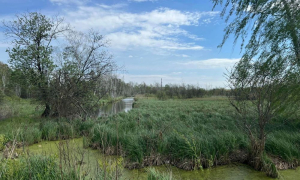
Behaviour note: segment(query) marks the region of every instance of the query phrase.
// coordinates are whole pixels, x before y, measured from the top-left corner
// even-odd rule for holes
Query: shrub
[[[84,121],[80,120],[76,120],[71,124],[74,124],[74,127],[76,135],[83,135],[85,136],[89,134],[91,130],[95,125],[96,124],[94,120],[90,120]]]
[[[25,143],[28,145],[30,145],[41,141],[42,137],[42,133],[38,128],[34,127],[29,127],[25,128],[20,131],[19,138],[17,138],[17,140]]]
[[[72,124],[65,122],[59,122],[58,125],[58,137],[61,139],[66,139],[73,138],[75,134],[74,133],[74,129]]]
[[[42,134],[43,139],[50,140],[56,140],[57,138],[58,124],[55,122],[52,121],[48,121],[44,123],[41,128]]]
[[[266,171],[267,176],[275,178],[279,177],[278,176],[278,171],[274,163],[270,160],[268,156],[264,153],[262,159],[263,162],[261,163],[263,164],[262,167],[263,165],[262,169],[265,173]]]
[[[1,89],[0,92],[0,104],[2,104],[4,100],[4,95]]]
[[[6,135],[0,134],[0,150],[1,152],[4,148],[7,141],[7,138],[4,136]]]
[[[160,100],[166,100],[168,98],[165,92],[163,91],[161,91],[157,93],[157,98]]]

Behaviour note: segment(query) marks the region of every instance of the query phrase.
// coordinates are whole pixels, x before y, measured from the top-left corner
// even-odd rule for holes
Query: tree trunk
[[[248,160],[250,165],[256,170],[262,170],[263,166],[263,163],[262,158],[265,147],[265,137],[263,137],[260,139],[254,138],[256,137],[252,137],[250,138],[251,142],[250,147],[249,158]]]
[[[47,102],[45,105],[45,109],[42,115],[42,117],[49,117],[50,113],[50,109],[51,111],[50,106]]]

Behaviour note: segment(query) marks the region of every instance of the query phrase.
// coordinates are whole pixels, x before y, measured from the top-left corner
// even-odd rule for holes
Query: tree
[[[220,46],[223,46],[226,41],[232,33],[235,37],[235,44],[240,37],[242,40],[241,48],[245,48],[244,56],[250,59],[256,58],[257,59],[267,59],[271,58],[280,60],[282,58],[284,59],[292,65],[296,65],[300,68],[300,24],[298,23],[300,19],[300,2],[295,0],[242,0],[238,1],[234,0],[226,0],[221,16],[226,18],[227,23],[231,17],[235,17],[230,24],[226,27],[223,40]],[[214,7],[223,4],[223,0],[212,0],[214,3]],[[229,13],[226,15],[227,8],[230,8]],[[280,54],[280,57],[276,55]]]
[[[21,71],[25,77],[29,80],[30,84],[34,86],[39,90],[38,99],[46,106],[42,116],[47,117],[50,113],[50,104],[49,83],[51,75],[55,67],[55,65],[52,59],[51,55],[53,51],[53,42],[59,36],[70,29],[68,25],[63,25],[63,19],[56,17],[51,19],[37,12],[24,13],[26,14],[16,15],[16,20],[8,21],[3,21],[3,25],[5,29],[5,35],[11,39],[14,46],[13,48],[8,48],[7,51],[9,53],[10,61],[9,61],[13,69],[17,69]]]
[[[59,55],[61,63],[55,70],[54,76],[51,82],[51,92],[52,96],[51,105],[53,109],[52,114],[65,117],[77,115],[85,119],[98,105],[99,100],[111,90],[113,77],[112,72],[117,70],[117,65],[112,61],[112,57],[105,49],[107,42],[98,32],[91,30],[87,33],[71,31],[67,37],[67,45]],[[109,77],[108,82],[107,81],[107,77]]]
[[[7,65],[0,62],[0,76],[1,76],[0,80],[1,84],[0,82],[0,89],[1,87],[0,91],[2,91],[3,96],[4,94],[8,84],[10,73],[10,69]]]
[[[279,116],[281,112],[287,108],[286,104],[289,98],[289,93],[286,93],[290,87],[288,86],[285,74],[286,65],[285,61],[277,62],[272,62],[272,60],[258,61],[252,62],[244,59],[238,63],[232,71],[228,75],[228,81],[231,92],[229,96],[230,103],[236,110],[240,124],[247,134],[250,140],[250,150],[248,159],[249,163],[257,170],[266,170],[270,176],[277,177],[277,172],[267,170],[269,167],[264,165],[263,156],[267,134],[266,128],[275,117]]]
[[[249,161],[255,169],[260,170],[264,168],[262,156],[264,151],[267,134],[264,130],[276,116],[288,110],[292,101],[294,102],[299,93],[300,45],[300,24],[298,23],[300,19],[300,6],[299,1],[291,0],[226,0],[221,16],[226,18],[227,23],[232,16],[234,20],[226,27],[224,37],[220,46],[221,48],[232,33],[235,37],[235,44],[240,37],[242,39],[241,50],[245,50],[240,61],[228,75],[228,82],[231,89],[230,101],[236,111],[239,115],[239,119],[248,134],[250,141]],[[215,5],[222,5],[224,0],[212,0]],[[270,175],[274,177],[278,175],[274,171]],[[227,8],[230,8],[229,13],[226,15]]]

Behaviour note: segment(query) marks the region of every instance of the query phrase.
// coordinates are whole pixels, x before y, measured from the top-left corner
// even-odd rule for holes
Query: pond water
[[[98,114],[98,117],[105,116],[107,116],[119,113],[120,112],[127,112],[131,110],[133,105],[134,99],[133,97],[130,97],[123,99],[120,101],[112,103],[110,103],[106,105],[101,107]]]
[[[242,164],[231,164],[202,170],[190,171],[185,171],[172,166],[159,166],[153,167],[161,172],[172,174],[172,177],[179,179],[188,179],[192,180],[196,179],[205,180],[220,180],[218,179],[227,180],[271,180],[272,178],[267,177],[264,172],[259,172],[254,170],[250,167],[246,165]],[[71,146],[75,151],[76,153],[85,151],[85,155],[83,160],[85,164],[84,166],[90,168],[88,169],[93,170],[98,162],[108,158],[115,162],[116,156],[103,156],[99,151],[90,149],[83,149],[83,142],[82,137],[78,139],[74,139],[69,141]],[[59,154],[58,145],[59,141],[46,141],[26,147],[26,151],[27,151],[33,154]],[[144,169],[134,170],[123,169],[121,179],[147,179],[147,170],[145,167]],[[280,177],[279,179],[286,180],[292,180],[299,179],[300,168],[293,170],[285,170],[279,171]]]

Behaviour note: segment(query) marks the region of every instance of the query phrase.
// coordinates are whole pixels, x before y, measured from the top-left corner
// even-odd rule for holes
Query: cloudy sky
[[[124,78],[125,82],[145,82],[149,84],[157,82],[162,78],[164,83],[181,84],[181,83],[198,85],[202,87],[226,87],[226,83],[224,74],[241,56],[238,44],[234,48],[232,39],[229,40],[222,49],[216,47],[221,43],[224,34],[223,30],[226,25],[223,19],[220,18],[221,7],[218,7],[212,11],[213,3],[209,0],[0,0],[0,19],[8,20],[13,19],[15,14],[26,12],[37,11],[50,16],[57,15],[63,16],[68,23],[77,30],[82,31],[87,31],[91,28],[100,32],[110,41],[109,50],[113,55],[114,59],[119,65],[124,67],[124,71],[118,72],[120,78]],[[0,61],[7,63],[8,56],[5,50],[9,45],[0,30]]]

